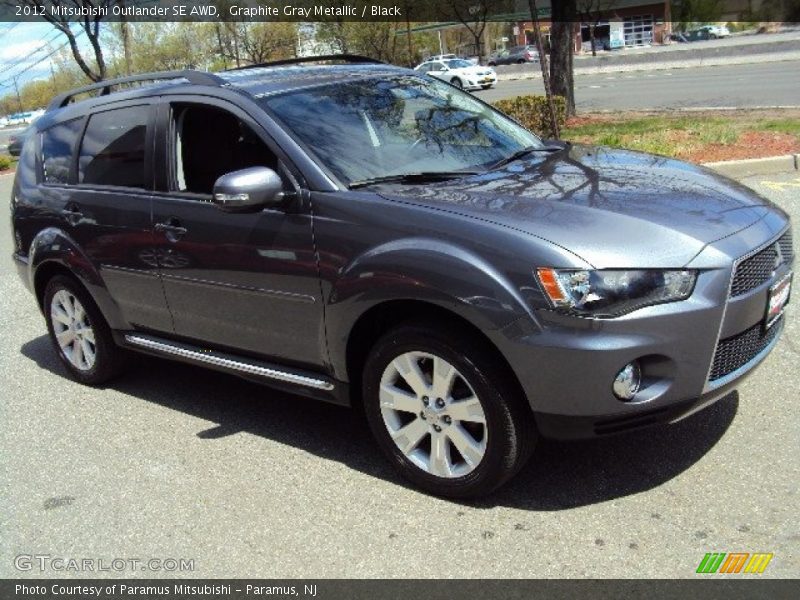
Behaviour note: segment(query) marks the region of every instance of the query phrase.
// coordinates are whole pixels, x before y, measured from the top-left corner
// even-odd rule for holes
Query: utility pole
[[[557,114],[551,88],[549,74],[548,55],[544,52],[538,15],[538,11],[536,5],[536,0],[529,0],[529,7],[531,15],[542,74],[544,88],[549,109],[551,125],[551,131],[555,139],[559,139],[560,135],[558,124]]]
[[[23,110],[21,98],[18,86],[18,79],[19,75],[17,75],[13,77],[14,86],[18,104],[18,112],[22,114]]]

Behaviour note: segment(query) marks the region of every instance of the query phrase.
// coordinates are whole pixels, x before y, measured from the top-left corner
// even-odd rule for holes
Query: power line
[[[41,46],[30,52],[28,54],[6,62],[0,71],[0,75],[5,73],[28,61],[41,51],[48,50],[50,46],[56,39],[62,35],[61,31],[56,30],[52,36],[44,41]]]
[[[38,60],[30,64],[24,69],[8,77],[4,80],[0,82],[0,88],[10,87],[9,84],[14,82],[19,79],[22,75],[53,56],[69,45],[69,40],[54,49]],[[82,30],[75,34],[76,39],[85,32]]]

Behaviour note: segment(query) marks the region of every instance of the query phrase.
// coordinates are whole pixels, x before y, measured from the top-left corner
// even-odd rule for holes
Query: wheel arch
[[[466,333],[480,342],[481,346],[492,354],[507,374],[507,380],[517,387],[520,393],[524,394],[522,385],[511,366],[495,343],[476,325],[467,318],[447,308],[428,301],[413,299],[395,299],[379,303],[362,313],[353,326],[347,339],[345,354],[347,370],[351,394],[351,401],[354,406],[360,406],[362,401],[361,390],[361,382],[362,368],[370,352],[379,338],[391,329],[404,323],[415,322],[431,323],[440,328],[453,328]]]
[[[57,275],[65,275],[70,277],[83,287],[97,306],[103,316],[112,328],[119,328],[123,322],[116,303],[112,299],[98,271],[76,242],[64,231],[58,228],[52,227],[43,230],[36,235],[32,241],[29,253],[29,280],[40,310],[44,311],[43,302],[47,282]]]

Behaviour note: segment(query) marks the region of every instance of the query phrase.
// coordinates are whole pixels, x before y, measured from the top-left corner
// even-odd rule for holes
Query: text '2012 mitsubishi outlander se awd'
[[[642,153],[543,141],[501,113],[450,84],[401,68],[344,55],[328,61],[302,59],[214,74],[195,71],[160,73],[104,82],[56,98],[25,143],[13,188],[12,209],[16,264],[45,317],[54,348],[71,377],[90,385],[104,382],[124,367],[126,349],[208,366],[314,398],[363,407],[369,427],[392,465],[421,489],[444,496],[463,497],[489,493],[515,474],[532,453],[537,437],[573,438],[603,435],[681,419],[729,393],[773,348],[781,334],[791,284],[792,244],[788,215],[749,189],[701,167]]]

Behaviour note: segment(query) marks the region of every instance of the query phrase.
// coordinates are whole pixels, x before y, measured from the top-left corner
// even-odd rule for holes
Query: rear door
[[[154,104],[146,99],[115,104],[98,109],[89,116],[58,124],[42,132],[42,192],[52,198],[58,198],[63,227],[85,253],[129,326],[171,332],[172,325],[153,256],[154,249],[151,218],[152,166],[152,142],[154,131]]]
[[[241,109],[222,101],[208,99],[201,104],[194,97],[172,98],[160,105],[157,149],[164,154],[157,158],[159,191],[153,206],[157,259],[176,334],[218,347],[259,355],[300,366],[320,367],[323,363],[324,339],[320,287],[312,234],[312,219],[299,188],[299,183],[283,155],[260,125]],[[270,167],[281,175],[289,199],[286,206],[245,213],[225,213],[211,203],[213,184],[222,174],[254,166]]]

